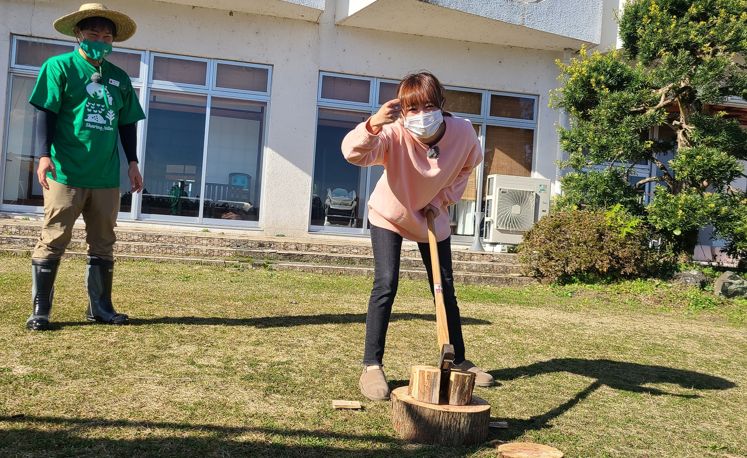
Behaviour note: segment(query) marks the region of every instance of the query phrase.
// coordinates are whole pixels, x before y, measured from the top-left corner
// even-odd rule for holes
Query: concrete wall
[[[621,48],[623,43],[619,40],[618,29],[618,23],[619,19],[622,15],[624,4],[626,0],[603,0],[603,8],[601,30],[599,44],[596,48],[603,52]]]
[[[260,227],[268,234],[306,234],[308,224],[316,126],[316,99],[319,70],[396,79],[413,70],[427,69],[437,74],[444,84],[482,89],[539,95],[539,111],[535,145],[535,176],[554,179],[557,148],[556,124],[559,114],[547,107],[547,92],[556,86],[557,71],[554,62],[562,54],[552,51],[541,51],[369,30],[335,25],[335,0],[328,0],[318,23],[141,0],[109,0],[106,6],[130,14],[138,22],[138,33],[122,46],[184,55],[227,59],[273,65],[273,78],[263,165]],[[54,19],[79,7],[79,1],[61,0],[52,2],[8,0],[0,3],[0,60],[5,66],[0,68],[1,126],[5,123],[10,34],[52,38],[63,38],[50,26]]]

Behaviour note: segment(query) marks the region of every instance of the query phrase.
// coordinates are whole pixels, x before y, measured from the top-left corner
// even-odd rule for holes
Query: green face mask
[[[80,47],[86,54],[90,59],[97,60],[101,60],[112,52],[112,45],[106,42],[98,41],[84,40],[80,42]]]

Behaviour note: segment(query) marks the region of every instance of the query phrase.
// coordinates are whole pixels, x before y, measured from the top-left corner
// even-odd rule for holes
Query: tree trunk
[[[490,405],[485,401],[473,395],[471,405],[461,406],[442,405],[419,402],[407,393],[408,387],[399,387],[392,391],[391,395],[392,411],[392,420],[394,429],[399,436],[408,441],[430,444],[455,445],[474,445],[485,441],[488,435],[490,416]]]

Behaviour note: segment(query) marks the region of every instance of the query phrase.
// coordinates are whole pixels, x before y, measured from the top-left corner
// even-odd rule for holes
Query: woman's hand
[[[436,218],[440,213],[440,212],[439,208],[429,203],[422,209],[422,213],[427,217],[429,212],[433,213],[433,218]]]
[[[401,116],[401,107],[399,99],[393,99],[383,104],[377,112],[369,119],[368,123],[369,131],[374,134],[378,134],[381,130],[381,126],[395,122]]]

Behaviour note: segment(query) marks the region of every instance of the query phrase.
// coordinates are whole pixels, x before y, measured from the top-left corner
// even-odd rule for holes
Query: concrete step
[[[122,254],[117,256],[117,260],[147,260],[153,262],[230,266],[250,265],[254,268],[266,268],[274,270],[283,270],[332,275],[357,275],[373,277],[373,268],[361,266],[326,265],[307,263],[281,262],[269,263],[262,261],[247,261],[213,258],[141,255]],[[519,286],[534,283],[534,279],[516,274],[495,274],[473,273],[454,271],[454,277],[457,284],[472,284],[498,286]],[[427,280],[426,270],[400,269],[400,277],[415,280]],[[0,247],[0,253],[7,255],[12,255],[28,257],[31,249]],[[65,254],[65,258],[86,259],[86,252],[68,250]]]
[[[128,242],[156,245],[172,245],[178,247],[203,247],[215,250],[222,248],[238,250],[275,250],[279,252],[294,252],[344,254],[373,256],[368,238],[349,238],[343,242],[322,240],[285,240],[281,238],[268,239],[259,237],[248,231],[246,236],[238,236],[234,234],[182,232],[177,229],[171,232],[139,230],[132,230],[116,228],[118,244]],[[40,222],[22,222],[3,220],[0,224],[0,243],[6,243],[16,237],[31,237],[34,241],[39,236]],[[507,253],[475,252],[453,247],[452,257],[453,261],[493,262],[504,264],[516,264],[516,255]],[[419,257],[417,246],[411,243],[405,243],[402,249],[403,257]],[[76,227],[73,232],[73,241],[85,241],[85,231],[81,228]]]
[[[184,231],[179,228],[152,230],[146,226],[134,229],[121,227],[116,230],[118,240],[115,246],[115,253],[118,259],[135,259],[196,264],[239,265],[330,274],[348,274],[373,275],[373,256],[368,238],[342,237],[335,239],[311,236],[298,240],[263,237],[250,231],[226,233]],[[463,247],[453,246],[452,255],[455,280],[461,284],[516,285],[531,283],[532,279],[521,276],[516,256],[512,254],[470,252]],[[39,233],[40,221],[0,220],[0,253],[28,256],[36,243]],[[401,278],[426,279],[426,273],[416,244],[406,241],[402,249]],[[72,257],[84,257],[87,250],[84,229],[76,227],[66,255]]]
[[[213,258],[221,258],[226,260],[302,262],[316,264],[370,267],[374,265],[372,255],[277,250],[272,248],[266,249],[227,248],[227,247],[190,246],[162,243],[128,242],[118,241],[115,246],[117,256],[126,255]],[[497,274],[520,274],[520,267],[517,263],[496,262],[491,260],[479,261],[471,261],[453,260],[453,270],[474,273]],[[32,249],[38,237],[13,235],[9,236],[0,235],[0,248],[23,248]],[[408,251],[402,254],[401,269],[424,269],[419,252]],[[84,252],[88,249],[85,240],[73,239],[67,249],[78,252]]]

